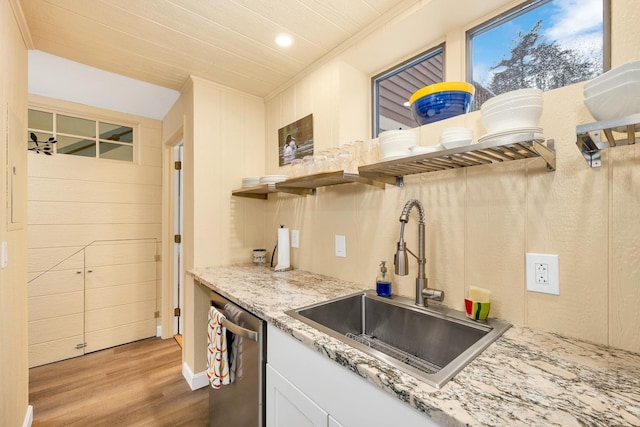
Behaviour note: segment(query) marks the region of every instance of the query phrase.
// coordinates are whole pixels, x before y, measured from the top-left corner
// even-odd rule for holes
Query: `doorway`
[[[173,176],[173,192],[174,196],[173,215],[174,220],[173,225],[174,243],[173,248],[173,292],[174,310],[173,333],[175,340],[182,346],[183,321],[182,316],[183,310],[184,292],[182,282],[184,275],[184,270],[182,248],[183,220],[183,174],[182,170],[183,150],[183,143],[182,141],[173,148],[174,167]]]

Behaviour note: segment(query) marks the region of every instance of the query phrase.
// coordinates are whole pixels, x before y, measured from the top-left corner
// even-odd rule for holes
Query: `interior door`
[[[174,236],[180,236],[174,239],[174,270],[174,275],[173,279],[174,283],[174,308],[176,308],[174,315],[173,331],[174,335],[182,335],[183,321],[182,323],[183,301],[184,299],[182,282],[184,275],[184,269],[182,259],[182,245],[181,241],[183,229],[183,174],[182,170],[183,148],[183,144],[181,141],[174,149],[174,159],[176,167],[174,169],[174,188],[173,192],[174,196],[174,222],[173,226],[174,232]]]

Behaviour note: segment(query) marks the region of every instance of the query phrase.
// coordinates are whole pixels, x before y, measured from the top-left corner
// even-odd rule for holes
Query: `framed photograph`
[[[307,155],[313,155],[313,115],[311,114],[278,130],[279,152],[279,165],[282,166],[289,164],[296,158],[302,158]]]

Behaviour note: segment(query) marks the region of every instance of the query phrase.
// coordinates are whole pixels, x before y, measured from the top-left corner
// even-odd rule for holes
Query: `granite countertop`
[[[374,384],[445,425],[460,426],[640,426],[640,355],[528,328],[514,326],[439,390],[415,377],[400,371],[287,315],[285,311],[364,290],[365,286],[299,270],[274,273],[268,268],[249,265],[230,266],[192,269],[189,274],[206,286],[216,291]]]

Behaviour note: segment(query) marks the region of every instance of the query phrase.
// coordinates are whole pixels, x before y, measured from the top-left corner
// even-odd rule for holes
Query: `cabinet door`
[[[334,418],[330,415],[329,414],[328,423],[328,427],[345,427],[340,423]]]
[[[328,423],[328,414],[292,384],[282,376],[267,363],[266,373],[267,375],[266,409],[267,427],[327,427]]]

